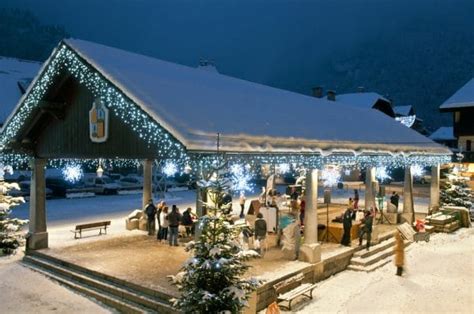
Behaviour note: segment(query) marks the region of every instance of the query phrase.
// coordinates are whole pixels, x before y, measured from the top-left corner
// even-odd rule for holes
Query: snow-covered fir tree
[[[18,183],[8,183],[4,181],[4,173],[12,173],[12,169],[11,167],[0,164],[0,248],[3,254],[12,254],[21,244],[23,237],[19,232],[22,226],[26,224],[28,221],[10,217],[12,207],[16,206],[24,202],[23,197],[15,197],[8,195],[9,191],[14,190],[20,190]]]
[[[461,173],[464,169],[460,163],[455,165],[451,165],[441,170],[441,177],[444,178],[443,183],[441,187],[440,194],[440,205],[462,206],[469,209],[472,205],[472,192],[468,185],[469,177],[462,176]]]
[[[246,280],[242,277],[248,268],[244,261],[258,254],[253,251],[243,251],[238,244],[236,232],[231,227],[229,223],[229,210],[231,203],[225,203],[225,196],[229,191],[232,184],[231,179],[223,175],[224,164],[220,163],[214,169],[212,177],[207,181],[201,181],[200,186],[208,190],[209,199],[206,205],[208,213],[199,219],[199,227],[202,231],[197,241],[192,241],[186,246],[186,250],[194,252],[193,256],[185,262],[181,272],[172,278],[182,295],[174,301],[174,306],[185,313],[237,313],[246,305],[250,293],[257,288],[259,281],[252,278]]]

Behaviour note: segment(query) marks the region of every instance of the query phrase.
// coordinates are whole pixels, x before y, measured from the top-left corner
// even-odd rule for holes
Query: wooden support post
[[[48,237],[46,219],[45,177],[45,170],[46,160],[36,158],[31,161],[32,171],[32,175],[31,179],[29,209],[30,209],[29,218],[29,231],[27,237],[27,242],[26,246],[27,250],[34,250],[46,248],[48,247]]]
[[[306,203],[304,223],[305,223],[304,234],[304,243],[300,249],[299,259],[306,262],[313,263],[317,263],[321,261],[321,247],[318,241],[318,219],[317,214],[318,180],[318,169],[308,169],[306,176]]]

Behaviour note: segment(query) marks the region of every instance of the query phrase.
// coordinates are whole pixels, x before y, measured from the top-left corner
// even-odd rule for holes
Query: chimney
[[[317,86],[312,88],[312,95],[317,98],[322,98],[323,96],[323,88],[321,86]]]
[[[359,86],[357,89],[359,93],[363,93],[365,90],[364,86]]]
[[[336,92],[332,90],[328,90],[327,93],[327,100],[334,101],[336,100]]]

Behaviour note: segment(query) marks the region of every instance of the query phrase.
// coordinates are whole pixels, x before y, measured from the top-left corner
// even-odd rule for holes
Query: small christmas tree
[[[225,196],[230,190],[231,180],[222,175],[224,164],[214,168],[214,173],[210,180],[200,182],[200,186],[209,190],[210,201],[205,204],[209,213],[199,219],[199,228],[203,230],[197,241],[192,241],[187,245],[186,250],[194,252],[194,256],[185,262],[182,271],[173,277],[173,281],[178,287],[181,293],[180,297],[174,300],[174,306],[185,313],[219,313],[223,312],[238,313],[247,303],[249,295],[260,284],[254,279],[243,279],[242,277],[248,268],[243,262],[250,257],[258,255],[253,251],[242,251],[238,244],[235,233],[228,222],[228,210],[232,203],[225,203]]]
[[[20,190],[18,183],[8,183],[4,181],[4,173],[12,173],[12,169],[11,167],[0,164],[0,248],[4,254],[12,254],[21,244],[23,237],[19,232],[22,226],[26,224],[28,221],[14,218],[10,218],[11,210],[12,207],[24,202],[23,197],[15,197],[8,195],[9,191],[14,190]]]
[[[472,205],[472,192],[468,185],[469,177],[462,176],[461,173],[464,169],[462,165],[450,165],[442,170],[441,175],[444,180],[440,192],[440,205],[442,206],[446,205],[457,206],[461,206],[469,209]]]

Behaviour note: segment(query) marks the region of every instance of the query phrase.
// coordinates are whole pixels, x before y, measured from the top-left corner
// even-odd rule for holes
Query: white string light
[[[64,167],[62,171],[63,176],[65,180],[74,183],[78,182],[83,176],[83,171],[80,165],[78,164],[69,164]]]

